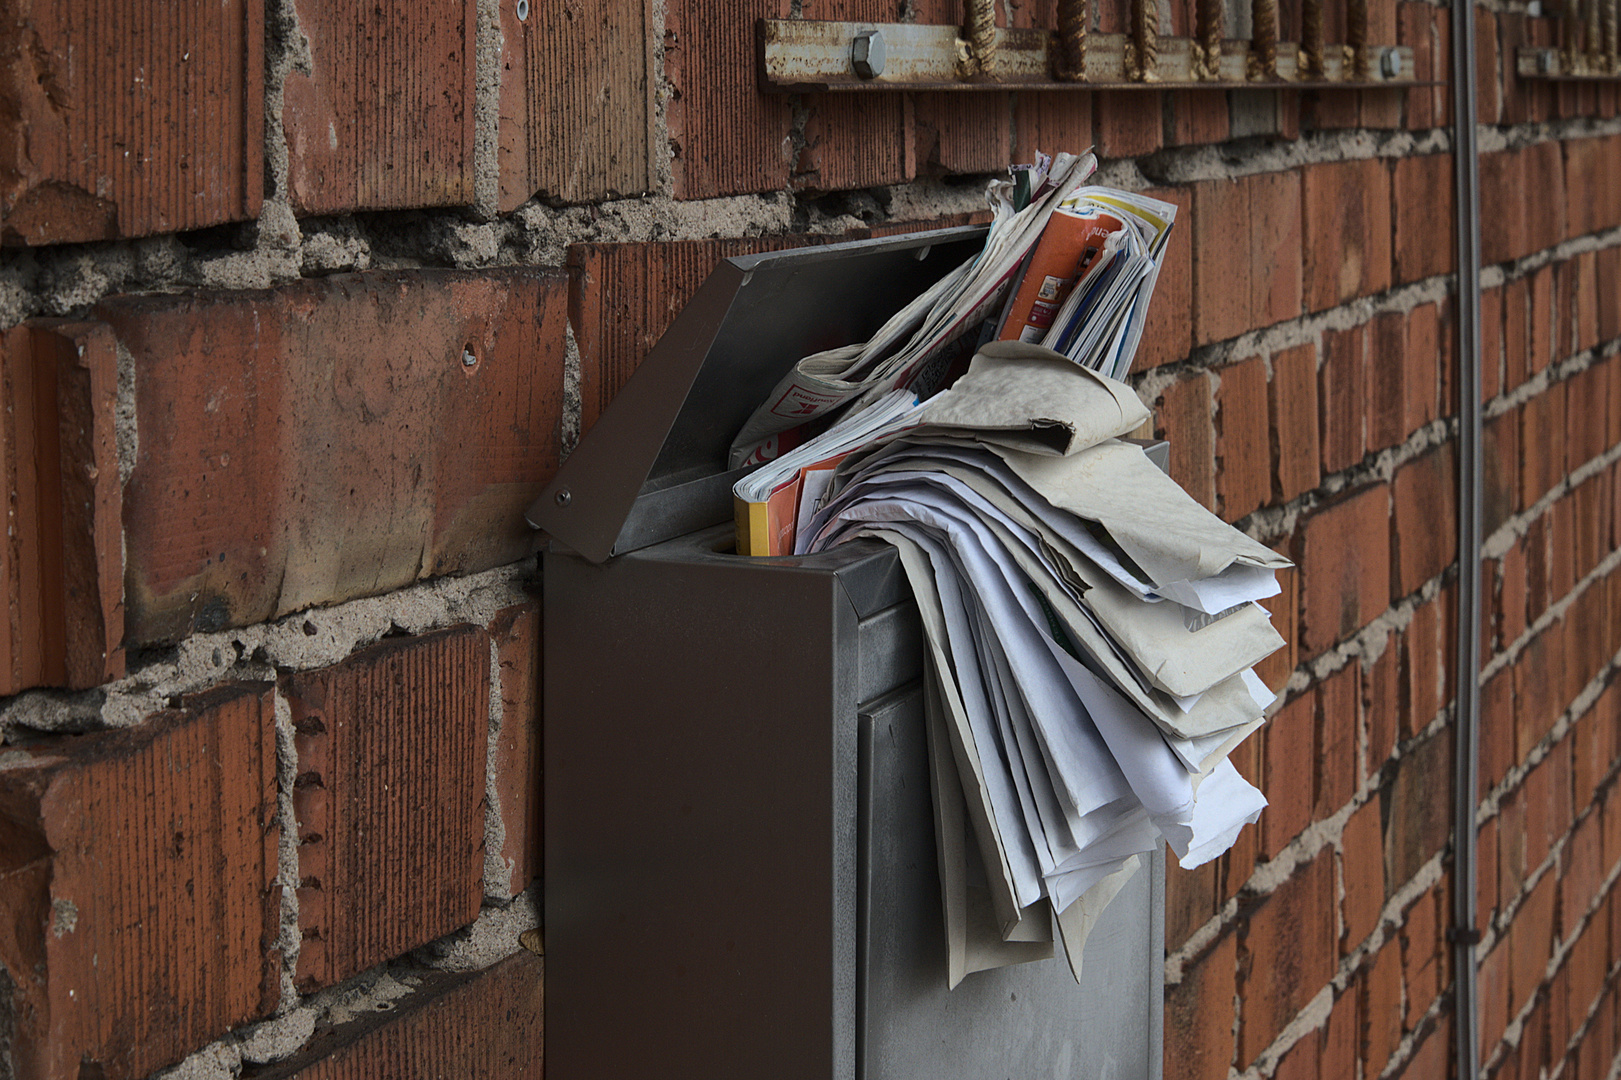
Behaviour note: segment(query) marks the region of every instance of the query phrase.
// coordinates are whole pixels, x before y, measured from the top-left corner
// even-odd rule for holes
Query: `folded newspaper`
[[[925,697],[951,987],[972,971],[1051,956],[1054,922],[1078,979],[1086,936],[1104,908],[1162,841],[1188,869],[1221,855],[1266,804],[1227,757],[1260,724],[1273,696],[1252,667],[1284,644],[1259,601],[1279,593],[1275,572],[1289,562],[1206,511],[1123,437],[1149,420],[1148,411],[1121,378],[1129,370],[1176,208],[1137,195],[1081,186],[1095,162],[1063,155],[990,192],[997,214],[983,251],[898,314],[871,341],[801,360],[738,436],[733,461],[764,463],[736,485],[740,549],[745,554],[814,553],[863,536],[894,544],[918,602],[928,647]],[[981,343],[964,373],[924,372],[967,337]],[[807,440],[790,431],[811,411],[824,429]]]

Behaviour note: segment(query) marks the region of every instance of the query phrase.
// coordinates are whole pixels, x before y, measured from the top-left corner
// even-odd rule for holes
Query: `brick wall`
[[[69,0],[14,11],[0,89],[0,464],[10,483],[0,594],[0,1078],[540,1076],[544,960],[519,944],[539,920],[539,624],[532,540],[518,516],[719,257],[976,218],[985,175],[1035,150],[1098,148],[1104,182],[1150,191],[1183,207],[1133,379],[1173,446],[1172,473],[1206,505],[1299,563],[1270,609],[1290,644],[1262,672],[1281,695],[1270,723],[1234,756],[1273,805],[1229,855],[1168,880],[1166,1073],[1170,1078],[1447,1076],[1453,1021],[1451,766],[1456,732],[1456,372],[1449,94],[1443,84],[1404,91],[1174,91],[762,96],[753,85],[756,17],[957,19],[956,2],[609,0],[569,11],[509,0],[387,0],[352,16],[306,0],[233,0],[198,20]],[[1556,23],[1497,4],[1480,14],[1484,283],[1485,543],[1479,876],[1482,1060],[1489,1076],[1606,1077],[1618,1052],[1621,832],[1613,766],[1621,755],[1621,555],[1621,128],[1616,87],[1524,83],[1513,74],[1515,47],[1556,42]],[[1374,0],[1373,27],[1415,49],[1420,79],[1448,79],[1449,10],[1422,0]],[[1018,25],[1052,26],[1051,2],[1009,4]]]

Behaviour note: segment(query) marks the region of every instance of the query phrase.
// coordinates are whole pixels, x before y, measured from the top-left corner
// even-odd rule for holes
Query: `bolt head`
[[[1394,49],[1386,49],[1381,58],[1381,69],[1385,77],[1391,79],[1401,78],[1402,73],[1402,58],[1400,53]]]
[[[852,65],[857,75],[864,79],[875,78],[883,73],[887,57],[887,48],[882,33],[876,30],[865,30],[856,34],[852,41],[851,52]]]
[[[1556,51],[1552,49],[1542,49],[1539,58],[1539,68],[1542,74],[1553,74],[1557,70],[1558,64]]]

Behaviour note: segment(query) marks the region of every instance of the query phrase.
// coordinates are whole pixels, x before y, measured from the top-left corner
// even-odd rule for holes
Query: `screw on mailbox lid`
[[[1381,71],[1386,78],[1395,79],[1402,76],[1402,56],[1396,49],[1388,49],[1383,52],[1381,59]]]
[[[554,497],[556,504],[560,507],[567,507],[571,502],[572,497],[569,489],[564,488],[557,491]]]
[[[887,56],[887,49],[882,33],[876,30],[865,30],[856,34],[852,42],[851,51],[852,65],[857,75],[864,79],[871,79],[881,75],[884,69]]]

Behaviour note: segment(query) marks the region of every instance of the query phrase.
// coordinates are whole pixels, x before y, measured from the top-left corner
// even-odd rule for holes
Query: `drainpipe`
[[[1458,559],[1457,608],[1454,812],[1454,921],[1447,935],[1455,950],[1454,1028],[1459,1080],[1477,1080],[1479,1070],[1477,974],[1475,948],[1481,938],[1476,927],[1476,880],[1480,673],[1482,481],[1480,463],[1482,420],[1480,369],[1480,225],[1474,0],[1452,0],[1451,72],[1457,264],[1458,476]]]

